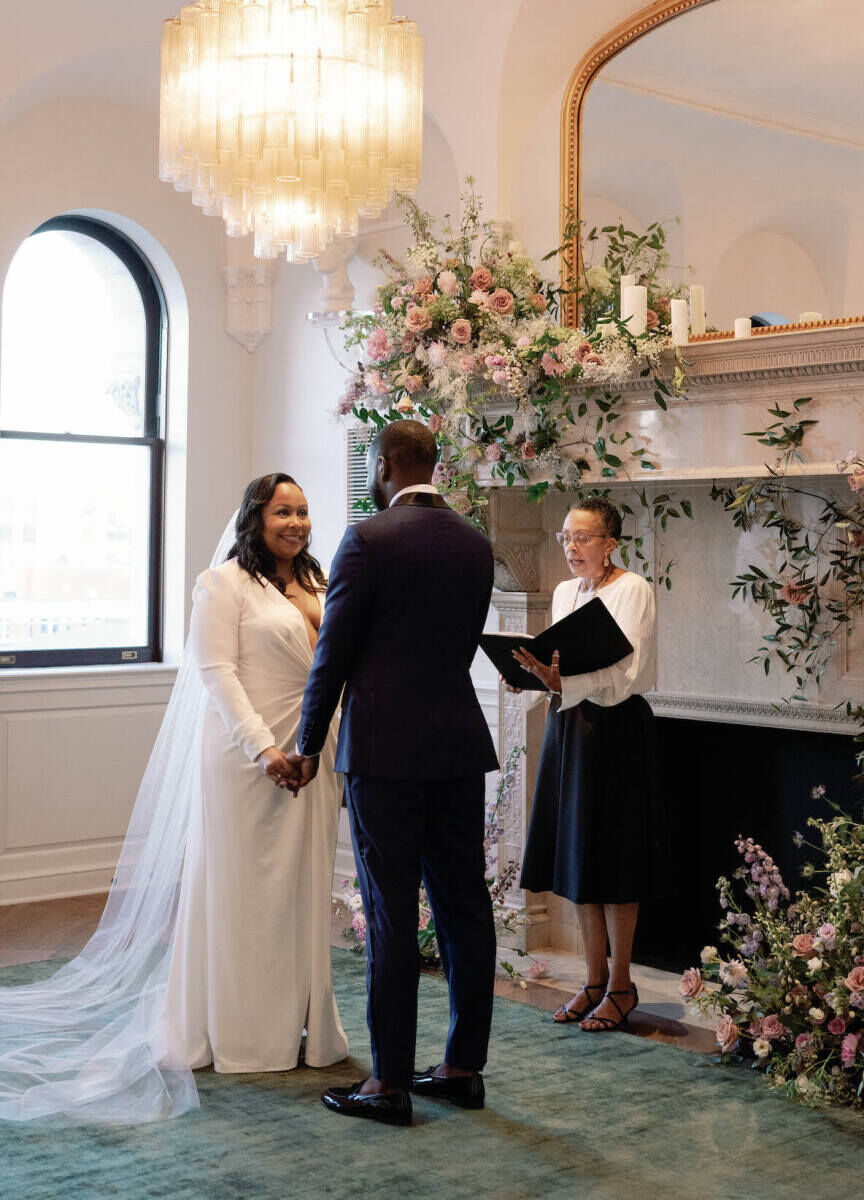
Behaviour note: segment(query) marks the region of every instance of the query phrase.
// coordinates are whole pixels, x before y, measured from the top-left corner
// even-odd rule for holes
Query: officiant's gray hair
[[[430,476],[435,467],[438,451],[435,435],[422,423],[414,420],[404,419],[389,423],[375,435],[370,444],[370,449],[374,457],[382,456],[387,459],[401,470],[412,469],[427,471]]]
[[[620,539],[622,528],[622,520],[619,511],[607,498],[600,496],[590,496],[579,502],[572,504],[568,511],[585,511],[595,513],[601,517],[606,535],[616,540]]]

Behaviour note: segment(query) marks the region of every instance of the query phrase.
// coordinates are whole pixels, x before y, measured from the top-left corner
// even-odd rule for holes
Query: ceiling
[[[613,59],[598,76],[598,80],[657,93],[690,103],[864,145],[864,89],[861,72],[864,61],[864,24],[861,0],[717,0],[669,22],[645,37]]]

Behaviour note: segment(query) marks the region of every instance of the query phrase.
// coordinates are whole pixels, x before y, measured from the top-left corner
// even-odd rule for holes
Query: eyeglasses
[[[582,547],[587,546],[590,541],[595,538],[604,538],[609,535],[604,534],[600,535],[593,535],[583,531],[578,531],[572,535],[566,531],[556,532],[556,538],[559,543],[565,550],[571,543]]]

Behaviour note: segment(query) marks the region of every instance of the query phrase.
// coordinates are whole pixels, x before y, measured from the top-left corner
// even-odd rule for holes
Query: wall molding
[[[858,724],[835,707],[810,704],[785,705],[728,698],[653,692],[645,696],[656,716],[673,718],[697,720],[842,734],[853,736],[858,730]]]

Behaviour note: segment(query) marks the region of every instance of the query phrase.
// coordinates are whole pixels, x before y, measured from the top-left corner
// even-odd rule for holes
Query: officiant
[[[639,902],[662,894],[668,871],[667,835],[658,774],[654,717],[643,693],[656,685],[656,612],[652,587],[643,577],[613,564],[612,557],[621,534],[621,516],[613,504],[603,497],[590,497],[571,508],[558,535],[572,578],[560,583],[553,594],[552,619],[557,622],[599,596],[630,642],[634,651],[613,666],[579,675],[560,676],[557,655],[547,667],[527,650],[513,652],[519,664],[538,678],[548,691],[524,693],[528,707],[548,696],[549,704],[520,884],[533,892],[551,891],[574,902],[584,946],[587,980],[579,992],[553,1015],[557,1023],[577,1023],[588,1032],[610,1031],[622,1025],[639,1002],[630,971]]]

